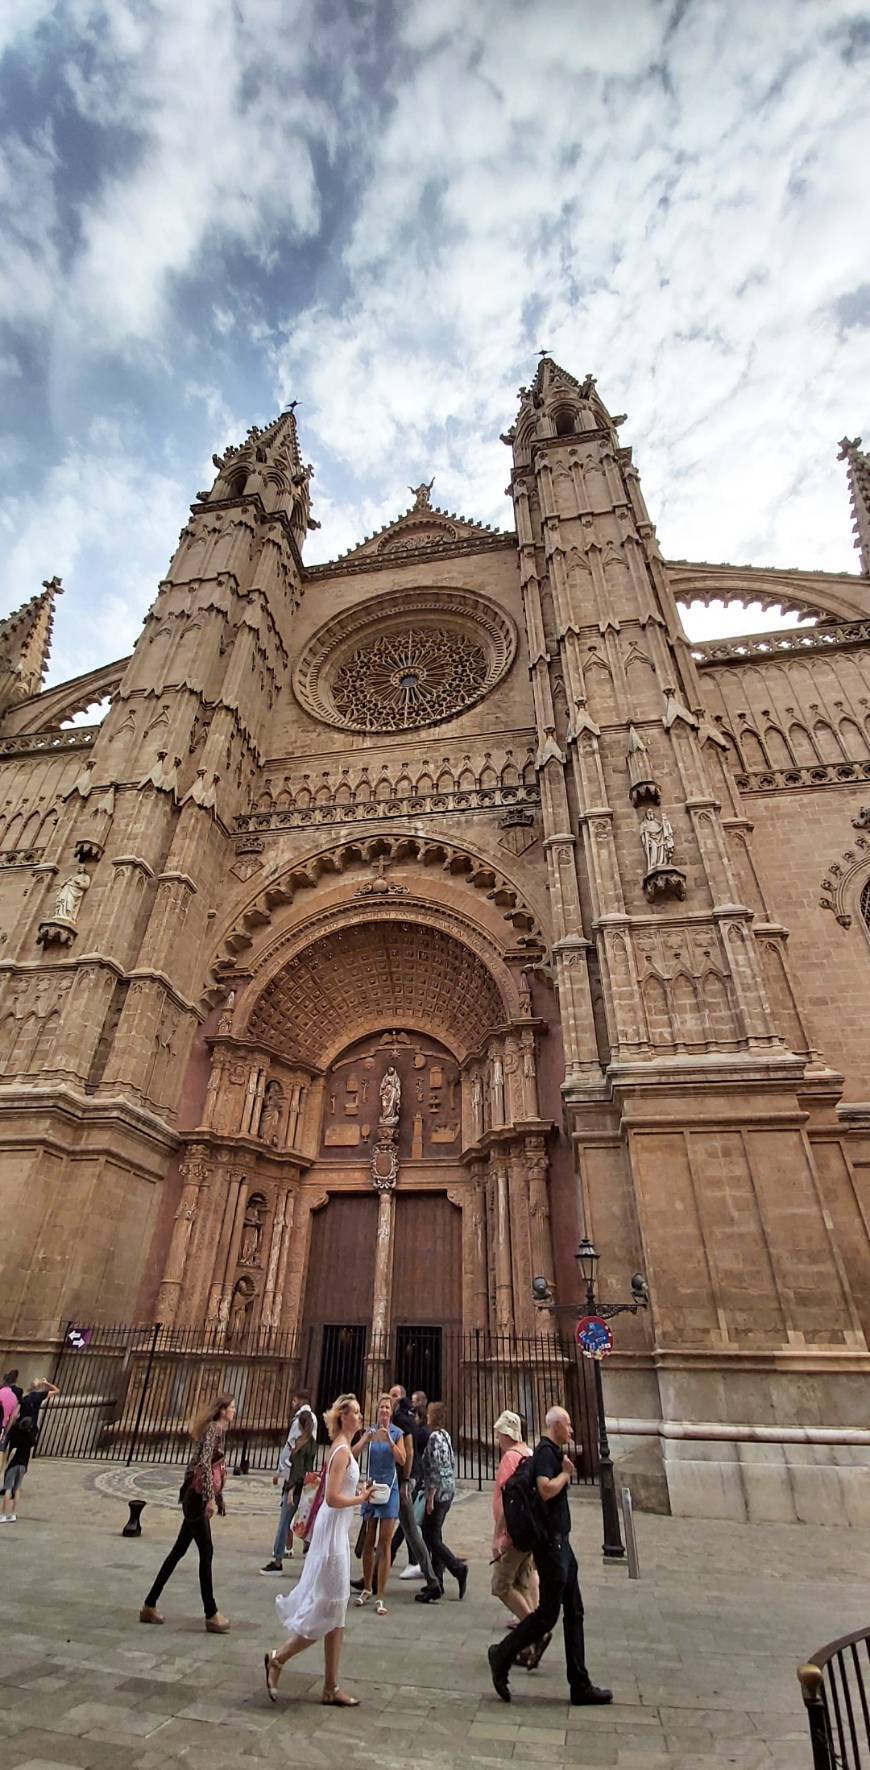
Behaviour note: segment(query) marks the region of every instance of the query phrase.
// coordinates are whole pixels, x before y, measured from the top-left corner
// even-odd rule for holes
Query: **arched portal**
[[[535,1012],[533,989],[546,999],[547,987],[527,974],[528,961],[512,927],[499,940],[497,916],[472,920],[449,880],[426,900],[396,875],[350,887],[343,900],[273,925],[206,1036],[212,1066],[201,1121],[186,1159],[198,1177],[181,1201],[160,1302],[162,1320],[207,1320],[218,1332],[241,1314],[239,1283],[244,1278],[245,1323],[293,1338],[306,1380],[317,1388],[351,1385],[361,1355],[371,1383],[375,1348],[384,1366],[411,1370],[418,1346],[432,1375],[438,1370],[438,1336],[487,1329],[506,1335],[548,1327],[532,1300],[532,1276],[552,1280],[547,1139],[552,1128],[540,1114],[537,1052],[546,1024]],[[248,1204],[257,1195],[256,1225]]]

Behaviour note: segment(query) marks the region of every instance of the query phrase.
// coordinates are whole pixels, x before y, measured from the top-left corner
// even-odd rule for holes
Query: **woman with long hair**
[[[339,1664],[350,1588],[350,1555],[349,1532],[352,1510],[370,1499],[374,1484],[368,1481],[358,1493],[359,1465],[350,1447],[363,1421],[356,1396],[344,1393],[323,1416],[332,1444],[326,1468],[323,1501],[316,1515],[301,1576],[292,1594],[275,1598],[280,1618],[290,1637],[284,1646],[265,1655],[265,1676],[269,1698],[274,1702],[282,1666],[317,1640],[323,1638],[325,1670],[322,1704],[343,1707],[359,1706],[358,1699],[343,1692],[338,1685]]]
[[[193,1445],[179,1497],[182,1509],[182,1521],[176,1540],[163,1563],[140,1611],[140,1623],[161,1624],[166,1620],[157,1608],[158,1599],[165,1585],[192,1543],[196,1542],[199,1558],[199,1580],[207,1632],[225,1634],[232,1625],[219,1613],[214,1597],[212,1578],[213,1547],[210,1521],[216,1510],[223,1517],[225,1513],[223,1490],[225,1477],[224,1456],[225,1435],[235,1419],[236,1410],[234,1398],[223,1393],[194,1416],[188,1429]]]
[[[405,1457],[403,1433],[392,1423],[393,1403],[388,1392],[379,1397],[375,1426],[370,1427],[355,1447],[358,1453],[366,1443],[369,1447],[368,1475],[374,1483],[389,1490],[387,1499],[376,1505],[372,1499],[363,1505],[362,1515],[367,1524],[363,1552],[363,1588],[356,1602],[358,1606],[367,1605],[376,1590],[376,1615],[387,1615],[384,1599],[392,1562],[391,1543],[399,1516],[400,1503],[399,1478],[404,1469]]]
[[[464,1599],[468,1578],[468,1564],[455,1556],[442,1537],[443,1524],[455,1496],[455,1461],[452,1443],[446,1428],[446,1405],[439,1400],[428,1404],[427,1421],[430,1432],[423,1454],[422,1464],[426,1501],[422,1528],[424,1540],[429,1551],[436,1578],[443,1594],[444,1570],[448,1570],[457,1581],[459,1599]],[[415,1595],[415,1602],[433,1601],[427,1589]]]

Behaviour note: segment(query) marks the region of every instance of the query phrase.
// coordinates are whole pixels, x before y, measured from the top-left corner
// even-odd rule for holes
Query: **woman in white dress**
[[[321,1638],[324,1642],[325,1677],[321,1703],[341,1707],[359,1707],[358,1700],[341,1691],[337,1681],[350,1587],[350,1554],[349,1533],[352,1510],[369,1499],[374,1485],[368,1482],[358,1493],[359,1466],[351,1451],[351,1442],[363,1423],[358,1401],[354,1395],[341,1395],[323,1417],[332,1442],[323,1500],[316,1516],[301,1576],[291,1595],[276,1597],[276,1608],[290,1638],[284,1646],[265,1655],[265,1677],[270,1700],[275,1701],[278,1682],[283,1665]]]

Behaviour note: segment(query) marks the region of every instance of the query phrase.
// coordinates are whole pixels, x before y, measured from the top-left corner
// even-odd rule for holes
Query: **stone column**
[[[208,1165],[202,1158],[202,1152],[196,1153],[189,1151],[181,1164],[182,1191],[174,1221],[173,1230],[163,1278],[159,1289],[156,1317],[164,1326],[173,1326],[176,1320],[191,1236],[197,1213],[201,1189],[208,1176]]]
[[[226,1250],[225,1256],[214,1276],[210,1296],[208,1318],[215,1325],[227,1326],[235,1272],[237,1264],[249,1184],[242,1175],[232,1177],[228,1188],[227,1205],[223,1218],[221,1244]]]
[[[288,1201],[290,1201],[289,1190],[284,1190],[278,1196],[274,1210],[270,1245],[267,1263],[260,1320],[263,1328],[270,1328],[276,1325],[275,1312],[275,1300],[279,1266],[285,1238]]]
[[[475,1164],[472,1170],[472,1180],[467,1192],[467,1200],[463,1215],[463,1231],[469,1246],[471,1269],[471,1313],[466,1326],[471,1329],[486,1329],[488,1322],[488,1297],[486,1251],[486,1205],[482,1164]]]
[[[500,1155],[492,1160],[492,1174],[494,1186],[495,1246],[495,1302],[496,1330],[502,1333],[510,1333],[513,1326],[513,1296],[508,1175],[507,1158]]]
[[[379,1351],[383,1345],[389,1325],[391,1299],[394,1214],[394,1200],[392,1189],[383,1189],[379,1195],[374,1271],[372,1318],[372,1340]]]
[[[545,1277],[553,1289],[553,1258],[548,1187],[548,1160],[544,1138],[533,1138],[526,1141],[524,1155],[526,1168],[532,1275]],[[551,1334],[555,1329],[555,1312],[551,1306],[538,1304],[537,1308],[538,1316],[538,1331]]]

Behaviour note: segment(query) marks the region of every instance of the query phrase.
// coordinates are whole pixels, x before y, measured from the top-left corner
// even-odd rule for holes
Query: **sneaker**
[[[405,1581],[419,1581],[425,1578],[423,1571],[420,1567],[414,1564],[409,1564],[399,1575],[400,1580]]]
[[[487,1654],[493,1686],[496,1693],[503,1702],[509,1703],[511,1699],[507,1670],[499,1662],[497,1645],[491,1645],[488,1650]]]
[[[267,1561],[265,1567],[260,1568],[260,1573],[284,1573],[284,1565],[283,1561]]]
[[[573,1706],[598,1705],[605,1705],[611,1703],[613,1699],[612,1691],[604,1687],[596,1687],[590,1680],[584,1685],[572,1689],[570,1693],[570,1701]]]
[[[421,1591],[414,1595],[414,1602],[427,1603],[440,1601],[443,1596],[443,1590],[437,1582],[430,1585],[425,1585]]]
[[[14,1512],[7,1515],[7,1522],[13,1523],[17,1521],[17,1516]]]

